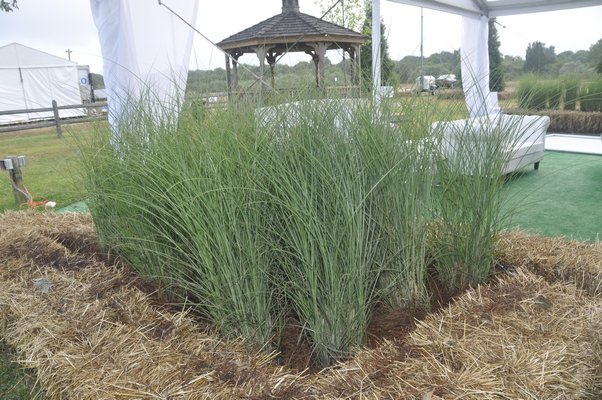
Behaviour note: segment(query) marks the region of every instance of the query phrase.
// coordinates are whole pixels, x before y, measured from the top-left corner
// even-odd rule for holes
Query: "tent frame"
[[[503,16],[571,9],[596,6],[602,5],[602,0],[498,0],[494,1],[482,0],[386,0],[386,1],[426,8],[460,15],[464,17],[479,17],[484,16],[488,18]],[[379,53],[381,38],[380,29],[372,29],[372,45],[373,97],[376,105],[380,102],[381,72],[381,61]],[[380,6],[381,0],[372,0],[372,25],[377,27],[380,22]]]

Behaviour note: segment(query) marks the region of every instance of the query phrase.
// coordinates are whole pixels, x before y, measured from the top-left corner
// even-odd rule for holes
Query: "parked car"
[[[438,87],[443,87],[452,88],[459,82],[454,74],[443,74],[445,75],[441,75],[436,79],[436,83]]]

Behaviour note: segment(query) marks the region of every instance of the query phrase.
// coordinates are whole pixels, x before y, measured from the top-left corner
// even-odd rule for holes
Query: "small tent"
[[[0,111],[25,110],[51,107],[52,100],[56,100],[58,105],[75,105],[83,103],[80,91],[80,79],[78,73],[78,65],[74,62],[22,45],[17,43],[13,43],[0,47]],[[39,119],[53,118],[53,112],[30,112],[16,114],[0,115],[0,124],[23,122]],[[60,118],[84,115],[84,111],[80,109],[60,110]]]

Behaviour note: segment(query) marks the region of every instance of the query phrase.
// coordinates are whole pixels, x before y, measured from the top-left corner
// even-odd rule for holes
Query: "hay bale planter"
[[[602,253],[599,246],[556,241],[532,250],[529,244],[538,239],[519,234],[504,235],[498,244],[499,258],[514,263],[517,273],[500,277],[499,282],[470,289],[445,308],[424,318],[403,342],[385,341],[372,349],[358,349],[351,359],[319,372],[303,373],[276,364],[277,355],[249,351],[242,341],[222,340],[184,311],[171,310],[154,295],[145,294],[144,286],[118,260],[96,253],[94,230],[89,215],[66,214],[6,213],[0,219],[0,336],[19,352],[21,362],[35,369],[49,399],[102,399],[135,398],[180,399],[287,398],[393,398],[414,399],[465,398],[469,399],[518,398],[595,398],[602,391],[602,302],[597,284],[589,290],[580,279],[587,264],[587,282],[602,276]],[[42,278],[52,286],[44,288],[34,285]],[[573,255],[562,256],[563,249]]]

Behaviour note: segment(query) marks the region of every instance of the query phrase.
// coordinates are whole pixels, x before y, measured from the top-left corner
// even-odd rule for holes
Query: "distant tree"
[[[599,65],[600,60],[602,60],[602,39],[599,40],[594,44],[590,46],[588,55],[590,65],[595,66]]]
[[[103,75],[95,73],[90,73],[91,84],[93,88],[98,89],[106,88],[105,87]]]
[[[559,66],[558,71],[552,71],[554,75],[560,76],[571,75],[588,75],[592,73],[592,68],[588,65],[578,60],[572,61],[572,60],[561,64],[559,63],[555,63],[554,66]]]
[[[416,56],[409,55],[404,57],[403,59],[395,63],[395,71],[401,82],[406,83],[413,83],[419,73],[420,58]]]
[[[9,12],[13,11],[16,9],[18,9],[17,0],[0,0],[0,11]]]
[[[504,77],[505,81],[509,81],[516,80],[523,72],[524,68],[524,60],[521,58],[523,57],[506,55],[505,54],[503,64],[504,62]]]
[[[372,31],[372,9],[370,1],[366,1],[365,10],[365,18],[361,33],[369,38],[361,47],[360,52],[360,58],[362,73],[362,77],[365,83],[371,84],[372,80],[372,43],[371,39]],[[381,22],[380,26],[381,34],[381,45],[380,49],[381,61],[381,78],[384,85],[397,86],[398,80],[394,72],[394,65],[389,55],[385,24]]]
[[[496,25],[496,18],[490,18],[489,23],[488,50],[489,56],[489,67],[490,77],[489,86],[491,91],[502,92],[505,87],[503,63],[503,59],[500,50],[500,43]]]
[[[597,73],[602,74],[602,38],[589,47],[589,53],[590,65],[594,66],[594,69]]]
[[[322,13],[326,13],[324,19],[328,21],[355,31],[359,31],[362,27],[363,17],[365,13],[366,1],[364,0],[341,0],[339,4],[333,7],[334,4],[336,4],[336,0],[329,1],[319,0],[314,0],[314,3],[320,7]]]
[[[541,42],[537,41],[529,44],[526,53],[524,68],[525,72],[541,73],[546,72],[548,66],[555,61],[555,50],[553,46],[547,47]]]

